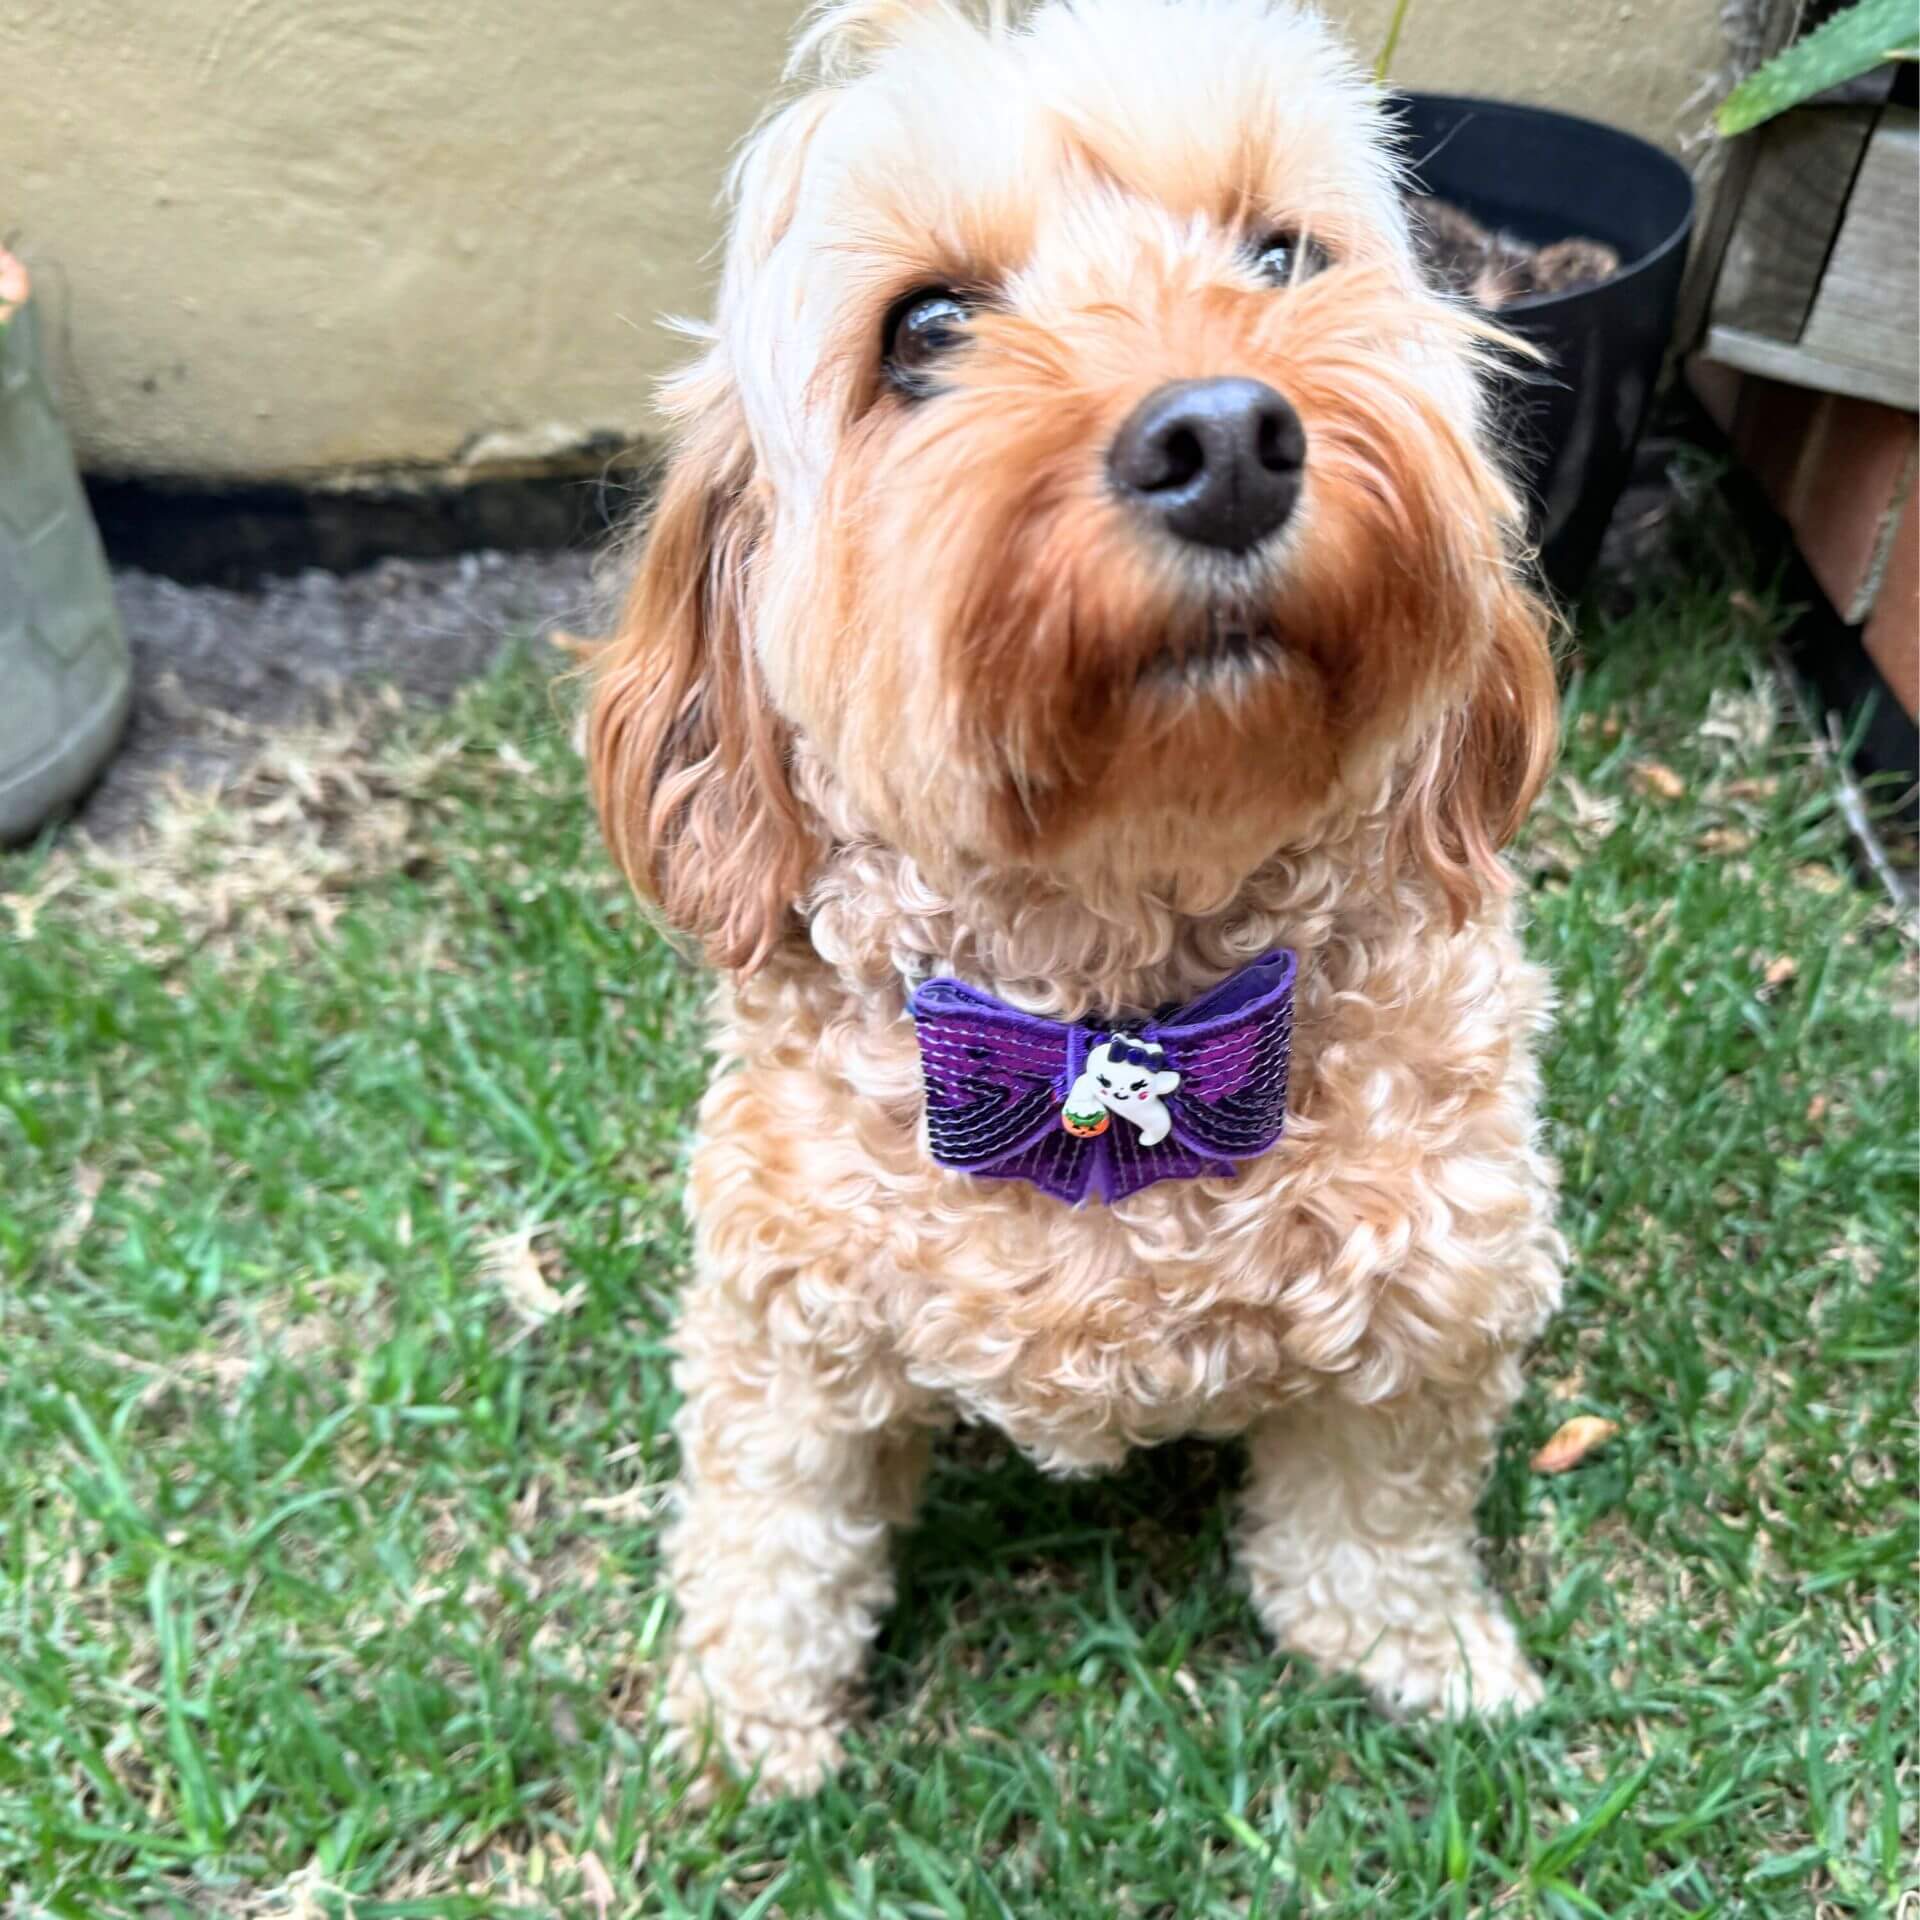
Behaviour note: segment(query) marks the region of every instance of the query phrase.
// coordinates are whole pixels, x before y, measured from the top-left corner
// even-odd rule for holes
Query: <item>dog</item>
[[[603,836],[642,897],[718,969],[712,1078],[688,1171],[696,1256],[676,1335],[681,1483],[664,1551],[680,1618],[663,1697],[674,1740],[768,1796],[810,1793],[839,1766],[867,1652],[891,1599],[889,1533],[910,1521],[932,1434],[956,1419],[993,1424],[1048,1471],[1085,1475],[1178,1435],[1243,1439],[1250,1458],[1237,1562],[1273,1638],[1402,1713],[1527,1710],[1542,1686],[1474,1560],[1474,1510],[1529,1345],[1557,1303],[1564,1255],[1536,1110],[1549,985],[1518,942],[1505,846],[1548,771],[1558,726],[1549,612],[1527,582],[1522,518],[1481,399],[1493,325],[1420,278],[1385,104],[1323,23],[1279,0],[845,0],[804,26],[791,93],[738,158],[716,321],[664,397],[676,436],[625,611],[593,670],[586,743]],[[1063,1104],[1103,1037],[1152,1067],[1196,1157],[1159,1178],[1128,1121],[1031,1137],[1060,1180],[966,1163],[972,1097],[1024,1127],[1048,1098]],[[1179,1018],[1257,964],[1268,1132],[1206,1105]],[[936,1075],[937,997],[959,1009],[954,1074]],[[1106,1155],[1107,1177],[1065,1184],[1069,1152]]]

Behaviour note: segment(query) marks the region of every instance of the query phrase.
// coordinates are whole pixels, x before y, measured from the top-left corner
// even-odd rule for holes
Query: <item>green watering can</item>
[[[0,249],[0,843],[26,838],[85,789],[115,746],[126,719],[132,687],[128,650],[117,619],[105,558],[40,359],[37,312],[23,265]]]

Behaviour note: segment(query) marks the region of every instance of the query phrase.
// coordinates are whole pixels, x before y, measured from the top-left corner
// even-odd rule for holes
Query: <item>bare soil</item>
[[[597,633],[608,595],[596,586],[594,559],[583,553],[506,554],[488,551],[435,560],[388,560],[351,575],[312,570],[247,591],[188,585],[132,568],[115,572],[116,595],[135,661],[135,705],[122,746],[74,819],[101,841],[121,838],[147,817],[155,794],[170,780],[198,788],[216,784],[254,751],[261,731],[305,720],[344,687],[392,685],[408,700],[441,704],[490,665],[507,643],[540,637],[555,628]]]

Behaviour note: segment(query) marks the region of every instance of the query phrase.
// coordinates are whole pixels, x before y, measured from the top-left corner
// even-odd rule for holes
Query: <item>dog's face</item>
[[[1023,866],[1106,885],[1219,889],[1423,752],[1430,765],[1407,781],[1410,830],[1452,892],[1486,863],[1544,759],[1552,699],[1539,608],[1512,578],[1513,500],[1481,442],[1471,320],[1421,285],[1373,92],[1312,18],[1250,0],[1103,0],[1041,7],[1016,28],[971,26],[949,6],[866,0],[815,29],[829,81],[774,119],[744,155],[715,341],[671,395],[683,432],[624,630],[600,677],[591,734],[604,818],[629,871],[734,964],[764,952],[806,874],[810,839],[784,779],[793,740],[804,739],[872,829],[936,867],[953,860]]]

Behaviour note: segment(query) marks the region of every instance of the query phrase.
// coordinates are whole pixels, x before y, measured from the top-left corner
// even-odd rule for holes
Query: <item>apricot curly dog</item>
[[[1547,982],[1522,954],[1500,856],[1550,763],[1556,712],[1546,613],[1520,572],[1519,513],[1482,413],[1479,377],[1498,337],[1418,274],[1382,101],[1315,16],[1261,0],[1050,0],[1036,7],[855,0],[817,15],[795,55],[801,85],[740,156],[717,324],[667,395],[678,441],[620,630],[597,661],[588,749],[607,840],[638,888],[721,969],[712,1082],[690,1174],[698,1257],[678,1336],[684,1482],[667,1552],[681,1617],[667,1707],[684,1741],[754,1775],[760,1793],[809,1792],[836,1766],[867,1650],[891,1594],[888,1530],[910,1519],[931,1431],[959,1417],[993,1423],[1051,1471],[1091,1472],[1174,1435],[1246,1436],[1252,1460],[1239,1559],[1276,1639],[1405,1710],[1526,1708],[1541,1687],[1474,1562],[1472,1513],[1527,1345],[1557,1302],[1563,1253],[1535,1111]]]

